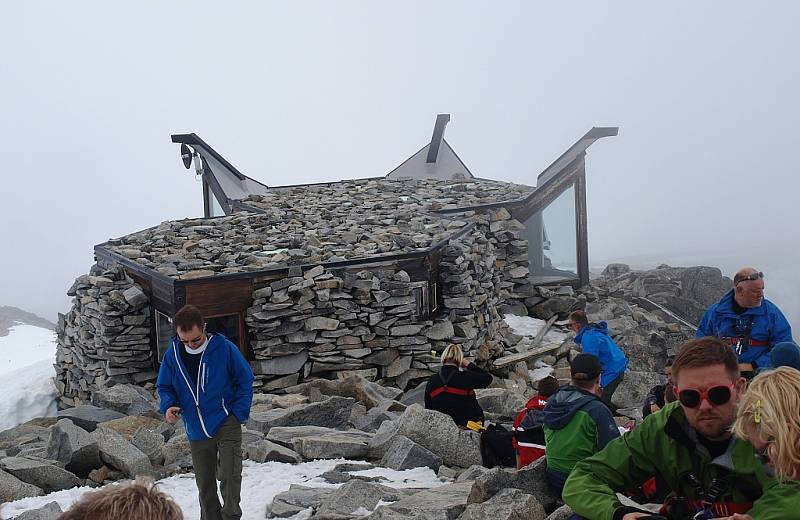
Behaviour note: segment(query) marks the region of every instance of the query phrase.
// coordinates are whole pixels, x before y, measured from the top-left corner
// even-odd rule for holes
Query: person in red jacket
[[[516,417],[512,428],[513,436],[513,445],[516,452],[516,465],[519,470],[545,455],[545,443],[541,420],[542,411],[547,403],[548,398],[560,389],[556,377],[548,376],[538,383],[538,393],[527,402],[525,407]]]

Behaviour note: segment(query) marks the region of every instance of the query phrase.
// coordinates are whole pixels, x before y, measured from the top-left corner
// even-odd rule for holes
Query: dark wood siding
[[[194,305],[207,317],[226,315],[242,312],[249,307],[252,301],[252,280],[228,280],[220,283],[210,282],[185,284],[186,304]]]

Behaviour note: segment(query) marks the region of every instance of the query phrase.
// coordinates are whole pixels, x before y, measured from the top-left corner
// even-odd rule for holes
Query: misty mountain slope
[[[8,335],[9,329],[17,323],[30,325],[51,330],[55,330],[56,325],[48,320],[40,317],[34,314],[12,306],[0,306],[0,336],[4,336]]]

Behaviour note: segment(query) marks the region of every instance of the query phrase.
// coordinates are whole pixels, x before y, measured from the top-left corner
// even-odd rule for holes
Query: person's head
[[[733,278],[735,292],[734,297],[736,301],[741,307],[748,308],[760,307],[764,297],[764,274],[751,267],[745,267],[738,271]]]
[[[668,356],[665,363],[664,373],[667,379],[667,384],[670,385],[673,383],[672,376],[672,366],[674,362],[675,356]]]
[[[772,366],[776,368],[784,366],[793,368],[800,371],[800,346],[793,342],[782,342],[777,344],[772,348],[770,356],[772,362]]]
[[[552,376],[548,376],[539,381],[537,388],[537,392],[540,396],[545,397],[549,397],[556,393],[559,389],[559,385],[558,380]]]
[[[673,389],[684,411],[689,424],[702,436],[710,440],[723,440],[730,437],[730,428],[735,418],[737,403],[745,385],[745,379],[740,377],[737,358],[732,349],[717,338],[706,337],[689,341],[682,346],[672,365]]]
[[[577,310],[572,312],[569,316],[569,325],[570,329],[577,333],[585,326],[587,326],[589,322],[585,311],[581,310]]]
[[[205,332],[205,321],[201,313],[198,308],[192,305],[184,305],[175,315],[173,319],[174,326],[179,339],[183,344],[193,348],[199,347],[206,341]]]
[[[449,344],[445,349],[442,354],[441,360],[443,365],[447,365],[448,364],[457,366],[461,366],[464,358],[463,353],[459,345],[455,344]]]
[[[765,463],[772,467],[778,479],[800,479],[800,372],[787,366],[757,375],[751,382],[741,400],[733,430],[737,436],[749,440]]]
[[[596,356],[589,354],[583,353],[576,356],[572,361],[570,365],[571,377],[571,385],[593,393],[599,396],[602,392],[600,381],[602,370],[602,366],[599,360]]]
[[[67,511],[60,516],[59,520],[116,520],[120,519],[133,520],[183,520],[183,515],[181,509],[169,496],[158,490],[152,482],[138,480],[134,483],[109,485],[98,491],[87,493]]]

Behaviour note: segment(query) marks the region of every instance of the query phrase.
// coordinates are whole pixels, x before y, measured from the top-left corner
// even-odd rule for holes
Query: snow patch
[[[55,362],[56,346],[56,335],[53,331],[32,325],[18,324],[10,328],[8,335],[0,337],[0,376],[41,361],[48,360],[51,364]]]
[[[507,325],[511,328],[512,332],[525,338],[529,341],[537,335],[542,329],[546,325],[546,321],[527,316],[506,315],[504,319]],[[554,329],[551,329],[546,333],[539,346],[552,345],[559,345],[567,338],[567,334]]]
[[[34,418],[56,415],[56,404],[57,390],[53,381],[55,375],[54,362],[56,347],[56,336],[54,332],[44,328],[23,324],[17,324],[9,329],[9,334],[0,338],[0,394],[3,398],[0,402],[0,430],[11,428]]]
[[[293,465],[273,462],[257,463],[250,461],[243,461],[243,478],[240,504],[243,512],[242,520],[263,520],[266,516],[267,508],[278,493],[288,490],[291,483],[314,487],[338,488],[341,484],[330,484],[320,477],[324,472],[332,470],[337,464],[349,462],[343,459],[322,460]],[[400,488],[410,487],[429,488],[444,485],[430,468],[418,468],[402,471],[398,471],[382,468],[375,469],[351,473],[355,474],[384,477],[388,480],[379,482],[389,487]],[[200,514],[197,492],[193,474],[189,473],[170,477],[159,481],[159,489],[171,496],[182,510],[185,518],[199,518]],[[55,501],[65,510],[87,493],[97,488],[79,487],[71,489],[55,492],[45,496],[28,498],[4,504],[0,509],[0,517],[5,518],[16,516],[27,510],[39,508],[50,502]],[[309,508],[289,518],[293,520],[303,520],[309,518],[312,512]]]
[[[8,429],[38,417],[51,417],[56,415],[57,411],[56,399],[57,395],[57,390],[53,381],[55,373],[52,361],[45,360],[3,375],[0,379],[0,394],[3,398],[0,402],[0,431]]]

